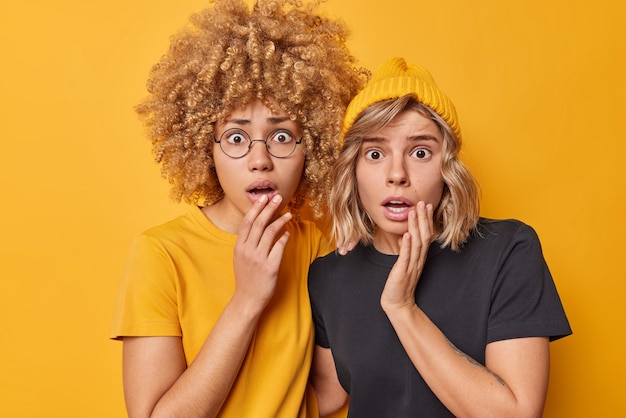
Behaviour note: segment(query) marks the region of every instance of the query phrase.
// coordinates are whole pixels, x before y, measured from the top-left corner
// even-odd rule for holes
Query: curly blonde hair
[[[304,172],[300,185],[289,205],[291,210],[297,211],[307,199],[317,217],[321,214],[330,185],[330,169],[338,154],[337,143],[346,106],[367,80],[370,72],[355,65],[356,60],[347,49],[346,42],[349,32],[342,22],[325,17],[315,12],[321,0],[305,3],[298,0],[259,0],[251,9],[241,0],[212,0],[213,6],[192,16],[190,25],[172,38],[168,53],[152,68],[147,84],[149,97],[135,108],[144,119],[155,159],[161,166],[162,175],[172,184],[172,199],[195,204],[210,205],[223,197],[223,191],[216,176],[212,152],[214,125],[224,120],[230,112],[257,99],[273,110],[277,105],[303,128],[306,153]]]
[[[479,218],[480,204],[480,193],[478,184],[471,173],[458,157],[461,147],[461,140],[443,118],[429,107],[421,103],[412,95],[406,95],[400,98],[380,101],[363,110],[345,134],[343,147],[333,169],[332,186],[328,204],[330,212],[334,214],[331,229],[331,235],[339,245],[359,240],[367,244],[372,242],[375,224],[364,209],[359,197],[356,176],[356,164],[363,138],[372,132],[382,129],[403,111],[414,111],[434,121],[443,135],[441,170],[444,183],[443,195],[433,214],[435,227],[440,231],[437,240],[442,247],[450,245],[452,250],[458,251],[476,227]]]

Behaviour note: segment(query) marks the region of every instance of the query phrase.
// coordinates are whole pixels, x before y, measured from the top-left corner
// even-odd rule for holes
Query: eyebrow
[[[276,125],[290,120],[290,118],[286,116],[284,117],[280,117],[276,116],[274,117],[270,117],[266,118],[266,122]],[[226,124],[230,123],[238,125],[249,125],[252,121],[248,119],[231,118],[231,119],[224,120]]]
[[[405,139],[413,141],[430,141],[439,142],[439,139],[437,137],[430,135],[413,135],[415,136],[410,136]],[[385,137],[363,137],[362,142],[374,143],[378,143],[389,142],[389,139]]]

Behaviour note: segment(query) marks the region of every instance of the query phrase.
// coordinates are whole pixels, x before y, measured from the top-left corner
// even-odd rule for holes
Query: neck
[[[234,234],[237,234],[242,218],[234,216],[235,211],[224,210],[223,199],[211,205],[206,206],[201,209],[205,216],[218,228],[223,231]]]
[[[400,243],[402,236],[400,235],[385,233],[381,233],[377,230],[375,230],[374,233],[373,245],[375,249],[381,253],[391,255],[398,255],[400,251]]]
[[[402,237],[401,235],[380,231],[377,227],[374,231],[373,245],[375,249],[381,253],[391,255],[397,255],[400,253],[400,249]],[[432,243],[439,234],[439,229],[436,229],[434,233],[433,238],[431,241]]]

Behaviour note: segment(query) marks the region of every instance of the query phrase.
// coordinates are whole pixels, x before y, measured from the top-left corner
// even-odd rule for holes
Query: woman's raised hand
[[[416,206],[416,210],[409,213],[408,224],[408,230],[400,239],[400,249],[399,256],[390,273],[381,296],[381,307],[387,312],[415,305],[415,290],[426,260],[430,244],[434,238],[433,215],[433,206],[420,201]]]
[[[269,302],[274,293],[280,265],[285,247],[290,234],[282,229],[292,216],[289,211],[276,219],[276,214],[282,201],[282,197],[276,194],[269,202],[267,196],[261,196],[254,204],[245,216],[240,226],[234,252],[234,270],[236,281],[236,288],[234,297],[242,297],[248,300],[251,308],[256,308],[262,311]]]

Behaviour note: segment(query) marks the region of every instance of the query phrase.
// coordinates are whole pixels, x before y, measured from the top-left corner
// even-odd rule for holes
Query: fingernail
[[[257,200],[261,203],[265,203],[267,199],[267,195],[261,195],[259,199]]]
[[[281,197],[280,195],[276,195],[272,198],[272,202],[276,203],[280,202],[282,198]]]

